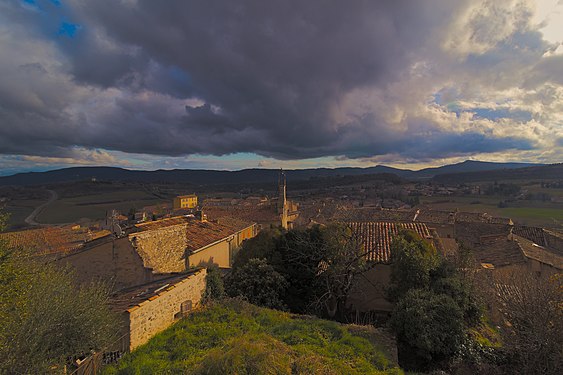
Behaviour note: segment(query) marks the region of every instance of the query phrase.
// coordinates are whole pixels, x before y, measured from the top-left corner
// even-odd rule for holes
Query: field
[[[393,346],[389,341],[389,337],[372,327],[350,326],[307,316],[300,316],[257,307],[238,300],[230,300],[191,314],[122,359],[116,367],[106,368],[104,374],[307,374],[403,374],[393,361],[388,348]]]
[[[38,216],[37,222],[53,224],[74,222],[83,218],[87,218],[93,220],[105,218],[107,212],[115,209],[126,215],[132,207],[138,209],[146,206],[166,202],[144,191],[136,190],[122,190],[124,191],[107,192],[76,197],[59,199],[49,206]]]
[[[128,213],[131,208],[139,209],[143,207],[171,201],[166,193],[156,193],[144,185],[132,184],[108,184],[77,183],[73,184],[64,184],[45,187],[28,188],[12,191],[4,191],[3,195],[9,198],[4,209],[10,214],[9,225],[10,230],[18,229],[26,227],[24,220],[36,207],[46,202],[49,196],[48,189],[55,191],[59,198],[43,209],[41,213],[36,217],[36,221],[43,224],[56,224],[73,223],[85,218],[92,220],[104,219],[107,212],[115,209],[124,214]]]
[[[486,196],[480,195],[478,196],[423,197],[420,198],[420,202],[436,210],[456,210],[470,212],[481,212],[500,217],[508,217],[519,224],[563,229],[563,203],[559,202],[546,202],[534,200],[519,200],[507,202],[507,207],[499,207],[499,202],[507,199],[500,196]]]

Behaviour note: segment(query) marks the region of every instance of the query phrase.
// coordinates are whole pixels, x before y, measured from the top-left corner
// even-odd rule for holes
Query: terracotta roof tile
[[[87,228],[78,228],[73,229],[71,225],[61,227],[49,227],[12,232],[0,234],[0,239],[5,240],[10,247],[28,249],[40,255],[57,254],[65,254],[81,247],[87,242],[110,235],[110,231],[91,231]]]
[[[547,243],[545,237],[543,228],[523,226],[516,226],[512,229],[514,234],[527,239],[541,246],[547,246]]]
[[[391,258],[391,244],[394,237],[403,229],[413,231],[423,238],[432,238],[429,230],[425,224],[421,223],[407,223],[385,222],[350,222],[348,224],[354,233],[359,236],[360,240],[363,244],[367,260],[379,263],[389,263]]]
[[[563,257],[557,254],[551,252],[544,247],[525,238],[515,235],[514,237],[516,241],[520,247],[524,255],[528,258],[536,260],[542,263],[550,265],[560,270],[563,270]]]

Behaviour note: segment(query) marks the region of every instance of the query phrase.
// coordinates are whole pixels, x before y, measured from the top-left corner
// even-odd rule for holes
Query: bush
[[[107,304],[110,291],[102,284],[94,284],[78,288],[74,285],[71,273],[67,270],[61,270],[50,264],[43,264],[33,259],[32,255],[23,251],[8,250],[0,244],[0,284],[3,290],[0,296],[0,373],[36,374],[52,372],[54,368],[62,368],[70,358],[89,354],[93,351],[101,349],[116,337],[117,317],[110,312]]]
[[[207,268],[206,283],[206,287],[203,298],[203,302],[206,303],[210,301],[219,299],[224,298],[226,294],[225,291],[223,280],[221,276],[221,272],[218,267],[215,265]]]
[[[286,307],[282,299],[282,297],[288,285],[284,277],[277,272],[272,266],[267,263],[265,259],[258,259],[254,258],[249,260],[245,265],[239,268],[235,269],[229,277],[227,282],[229,295],[233,297],[239,296],[243,297],[251,303],[261,306],[285,310]]]

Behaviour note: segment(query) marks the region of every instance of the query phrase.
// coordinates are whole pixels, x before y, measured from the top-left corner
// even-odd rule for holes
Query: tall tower
[[[278,190],[279,194],[278,201],[278,214],[280,214],[282,228],[287,229],[288,227],[288,221],[287,214],[288,212],[286,194],[286,176],[284,170],[280,169],[278,184]]]

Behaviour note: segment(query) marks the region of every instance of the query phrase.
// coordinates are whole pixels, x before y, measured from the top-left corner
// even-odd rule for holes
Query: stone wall
[[[136,306],[129,308],[126,313],[128,317],[129,337],[129,346],[131,350],[147,342],[151,337],[167,328],[179,318],[182,316],[182,305],[189,301],[192,309],[197,308],[199,305],[206,286],[206,269],[201,269],[177,283],[168,287],[154,296]]]
[[[373,311],[383,311],[387,312],[393,310],[393,304],[386,299],[386,289],[390,284],[391,266],[386,264],[377,264],[357,277],[351,290],[348,299],[347,304],[350,309],[361,313]]]
[[[185,252],[187,245],[187,223],[147,231],[130,234],[129,238],[137,250],[143,260],[145,267],[152,268],[154,273],[164,273],[181,272],[186,269]]]
[[[153,280],[151,269],[145,268],[142,260],[126,237],[119,239],[108,239],[92,245],[88,245],[79,251],[61,258],[57,260],[57,263],[70,266],[75,270],[75,274],[76,280],[80,283],[88,283],[92,281],[101,280],[109,283],[116,290],[148,282]]]

